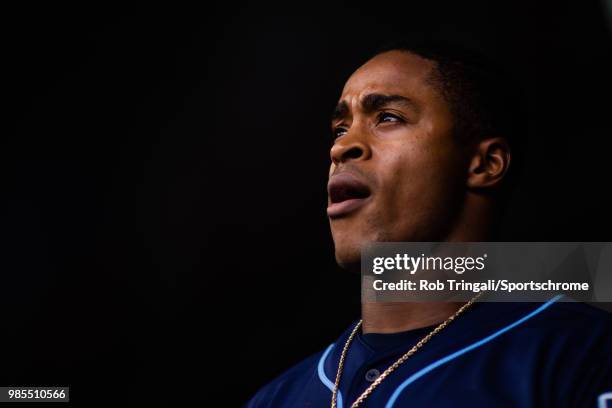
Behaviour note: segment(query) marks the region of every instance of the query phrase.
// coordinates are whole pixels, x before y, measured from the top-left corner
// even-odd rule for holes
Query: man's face
[[[444,239],[462,202],[468,165],[466,154],[452,134],[452,116],[448,105],[431,80],[435,63],[407,52],[393,51],[378,55],[357,70],[346,82],[332,121],[332,130],[336,138],[331,153],[330,177],[328,187],[328,213],[338,264],[347,267],[359,267],[361,246],[372,241],[434,241]]]

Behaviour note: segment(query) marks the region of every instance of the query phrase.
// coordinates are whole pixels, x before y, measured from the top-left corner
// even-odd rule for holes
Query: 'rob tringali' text
[[[469,282],[471,281],[449,279],[445,280],[428,280],[410,281],[405,279],[395,282],[385,282],[382,280],[375,280],[373,283],[373,289],[377,291],[470,291],[474,292],[487,291],[502,291],[506,292],[521,291],[557,291],[561,290],[566,291],[588,291],[590,286],[588,282],[554,282],[550,280],[539,282],[532,281],[522,282],[511,282],[507,280],[502,280],[490,279],[483,281]]]

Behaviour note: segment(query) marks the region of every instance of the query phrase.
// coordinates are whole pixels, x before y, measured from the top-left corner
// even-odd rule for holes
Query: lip
[[[331,218],[335,218],[347,215],[362,207],[371,198],[371,190],[368,185],[355,175],[349,172],[342,172],[332,177],[328,184],[328,194],[330,198],[329,204],[327,208],[327,215]]]
[[[341,216],[346,215],[354,211],[364,205],[368,198],[356,198],[354,199],[349,199],[338,203],[334,203],[330,204],[327,208],[327,213],[328,217],[332,218],[336,218]]]

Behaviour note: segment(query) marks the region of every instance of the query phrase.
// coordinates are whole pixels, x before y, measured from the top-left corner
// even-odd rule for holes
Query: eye
[[[378,122],[380,123],[384,122],[395,123],[403,122],[403,119],[397,115],[389,113],[390,112],[381,112],[378,116]]]
[[[348,130],[342,127],[335,127],[332,132],[334,140],[346,134]]]

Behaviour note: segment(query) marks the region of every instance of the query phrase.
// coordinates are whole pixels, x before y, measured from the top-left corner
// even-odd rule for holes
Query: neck
[[[445,320],[457,311],[464,304],[456,302],[392,302],[388,303],[362,303],[362,329],[363,333],[394,333],[416,329],[429,326],[440,323]]]
[[[386,303],[362,303],[362,333],[394,333],[416,329],[440,323],[456,312],[465,302],[390,302]],[[453,242],[476,242],[489,240],[494,213],[486,198],[475,195],[468,194],[466,201],[471,205],[466,205],[459,215],[450,233],[440,241]]]

